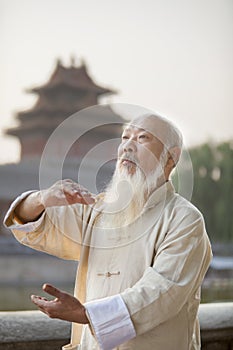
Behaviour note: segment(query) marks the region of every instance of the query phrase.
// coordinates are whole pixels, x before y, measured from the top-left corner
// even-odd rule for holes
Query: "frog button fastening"
[[[103,273],[99,273],[96,275],[100,276],[111,277],[113,275],[120,275],[120,271],[116,272],[111,272],[113,273],[109,272]]]

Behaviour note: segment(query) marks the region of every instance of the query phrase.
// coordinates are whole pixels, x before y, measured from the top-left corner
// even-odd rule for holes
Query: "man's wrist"
[[[90,324],[90,322],[88,314],[86,309],[84,305],[82,308],[82,316],[83,322],[81,323],[86,324]]]
[[[82,324],[88,324],[90,323],[87,311],[84,305],[81,304],[80,306],[80,303],[78,307],[73,309],[73,311],[72,315],[70,319],[71,322]]]
[[[42,196],[40,191],[37,191],[30,194],[25,198],[19,204],[14,210],[14,219],[22,224],[31,221],[36,221],[41,215],[45,209],[45,208],[42,202]]]
[[[36,203],[37,203],[37,209],[38,207],[39,216],[45,209],[45,207],[43,203],[43,191],[36,191],[38,192],[34,192],[32,195],[32,196],[34,195]]]

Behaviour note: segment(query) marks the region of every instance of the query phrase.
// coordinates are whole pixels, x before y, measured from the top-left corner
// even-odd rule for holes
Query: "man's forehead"
[[[161,126],[158,120],[157,119],[150,116],[151,117],[139,117],[133,120],[128,124],[124,130],[127,131],[134,130],[145,131],[150,133],[156,137],[159,136],[159,135],[161,131]]]
[[[126,126],[123,131],[126,132],[136,131],[140,132],[149,131],[145,129],[131,124],[130,124]]]

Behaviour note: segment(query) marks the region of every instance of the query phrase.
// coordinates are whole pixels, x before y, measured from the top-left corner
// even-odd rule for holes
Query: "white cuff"
[[[121,296],[119,295],[113,296],[97,300],[85,303],[84,305],[86,309],[88,317],[100,347],[103,350],[108,350],[112,349],[121,344],[135,337],[136,333],[127,308]]]
[[[32,222],[24,223],[26,224],[21,224],[15,219],[14,211],[18,204],[29,195],[34,192],[37,192],[33,190],[31,190],[23,193],[14,200],[6,214],[4,220],[4,226],[7,228],[11,229],[15,229],[26,232],[31,232],[35,230],[40,226],[43,219],[44,213],[42,214],[38,220]]]

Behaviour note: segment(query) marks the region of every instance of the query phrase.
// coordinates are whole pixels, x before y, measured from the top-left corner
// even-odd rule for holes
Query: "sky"
[[[106,102],[135,104],[158,112],[172,120],[183,132],[186,146],[191,147],[207,141],[218,142],[233,139],[233,0],[101,0],[97,1],[91,0],[0,0],[0,41],[1,45],[0,66],[0,163],[13,162],[19,160],[19,146],[16,138],[4,136],[4,129],[16,125],[15,116],[18,112],[32,107],[36,100],[34,95],[26,93],[26,89],[46,83],[55,67],[58,58],[68,67],[72,56],[76,58],[77,66],[84,58],[90,74],[97,84],[109,87],[119,91],[116,95],[102,101]]]

